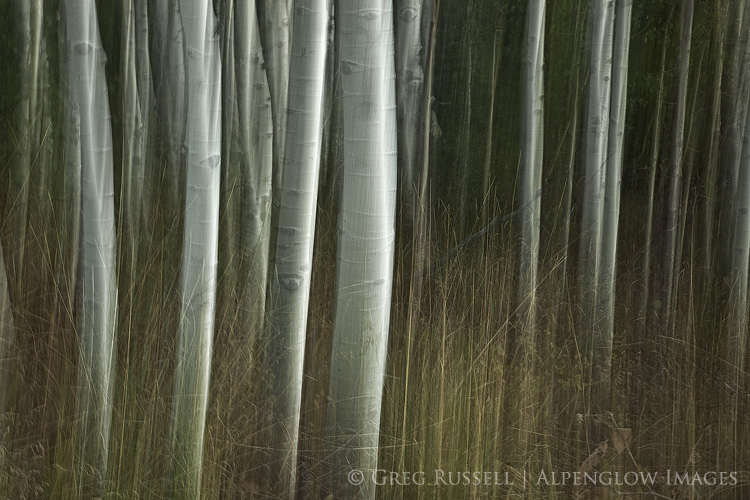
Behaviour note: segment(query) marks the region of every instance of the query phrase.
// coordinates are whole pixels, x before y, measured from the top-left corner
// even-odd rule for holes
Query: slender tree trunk
[[[522,76],[523,97],[521,129],[521,211],[519,216],[520,234],[517,320],[517,335],[512,369],[518,383],[516,418],[510,425],[519,431],[510,434],[514,437],[516,453],[524,460],[536,440],[535,423],[534,385],[537,378],[537,367],[535,361],[536,343],[537,295],[541,214],[541,198],[540,193],[542,177],[544,145],[544,74],[543,70],[546,8],[546,0],[529,0],[527,9]]]
[[[574,54],[572,69],[574,76],[570,85],[568,101],[571,105],[569,114],[572,114],[569,131],[569,149],[567,167],[567,176],[564,193],[563,204],[564,208],[562,254],[562,260],[561,264],[563,276],[563,282],[561,287],[564,291],[567,287],[568,277],[570,236],[573,207],[573,187],[575,175],[575,166],[579,133],[580,98],[581,92],[580,85],[583,68],[581,64],[581,48],[583,44],[585,17],[585,10],[582,6],[584,0],[577,0],[576,15],[574,30],[576,34],[574,44],[572,49]]]
[[[744,30],[743,23],[748,8],[743,0],[729,0],[726,48],[722,81],[721,115],[724,139],[722,143],[721,158],[720,186],[719,241],[731,241],[735,224],[733,218],[736,212],[734,205],[736,200],[735,193],[738,176],[738,168],[741,151],[742,128],[744,124],[742,100],[742,58],[741,49]],[[719,264],[719,271],[723,277],[729,277],[733,256],[730,245],[720,247]]]
[[[274,231],[275,249],[270,269],[266,336],[270,344],[266,354],[273,407],[272,448],[273,460],[270,466],[270,485],[279,498],[295,498],[296,473],[303,367],[315,227],[322,134],[328,17],[327,0],[298,0],[292,45],[287,125],[283,164],[285,173],[281,182],[278,195],[279,204]]]
[[[541,197],[537,195],[541,188],[544,138],[544,76],[543,72],[544,46],[545,0],[530,0],[528,6],[525,47],[524,92],[521,135],[522,153],[521,165],[522,191],[521,201],[523,207],[520,218],[521,231],[520,266],[518,299],[519,307],[519,318],[522,324],[523,336],[521,341],[525,348],[525,355],[530,355],[533,350],[536,314],[536,296],[541,210]]]
[[[283,167],[282,163],[287,115],[287,105],[289,82],[291,37],[293,18],[293,6],[294,0],[257,0],[257,13],[259,21],[260,33],[264,56],[267,67],[267,77],[271,95],[271,102],[273,118],[273,179],[274,187],[281,186]]]
[[[149,0],[149,15],[150,31],[154,34],[150,39],[150,57],[153,77],[157,110],[157,119],[161,136],[162,163],[166,168],[155,170],[155,184],[162,187],[161,192],[165,207],[165,220],[167,224],[167,233],[172,235],[171,239],[177,239],[176,235],[183,196],[181,189],[184,185],[184,146],[187,121],[187,104],[186,83],[187,79],[185,42],[180,14],[180,0]],[[167,244],[168,253],[177,253],[178,244]],[[168,272],[168,277],[174,272]]]
[[[42,90],[40,83],[44,72],[43,47],[44,42],[42,33],[43,21],[42,0],[16,0],[14,3],[16,24],[18,31],[19,63],[18,72],[20,80],[20,101],[15,110],[14,120],[16,143],[11,179],[13,197],[11,216],[14,237],[8,253],[8,263],[12,282],[19,283],[23,282],[22,272],[26,242],[26,233],[28,221],[31,170],[40,151],[41,145],[43,119],[40,99]]]
[[[66,27],[68,54],[68,106],[80,115],[81,203],[81,225],[79,283],[77,299],[79,344],[78,405],[80,418],[77,439],[77,449],[79,464],[78,497],[84,497],[102,493],[105,488],[112,408],[117,298],[115,259],[115,237],[112,142],[108,95],[104,72],[105,56],[101,42],[94,1],[65,1],[63,19]]]
[[[730,284],[729,309],[729,336],[727,344],[727,359],[729,370],[728,382],[732,392],[732,420],[735,426],[739,425],[739,412],[745,391],[745,358],[747,342],[748,320],[748,289],[750,249],[750,98],[746,95],[736,102],[744,108],[745,123],[743,127],[741,153],[738,168],[738,181],[736,192],[733,239],[732,244],[732,270]],[[750,72],[750,36],[744,40],[743,61],[743,72]],[[735,447],[734,452],[739,451]]]
[[[395,74],[391,1],[386,0],[368,1],[358,0],[340,4],[341,33],[340,46],[343,93],[344,143],[344,180],[339,229],[336,310],[332,355],[326,441],[331,445],[330,490],[335,499],[374,499],[375,485],[367,480],[357,487],[348,477],[350,470],[372,471],[376,469],[392,283],[395,232],[396,156]]]
[[[401,206],[401,217],[407,231],[413,227],[418,202],[416,199],[419,188],[418,169],[423,148],[421,144],[424,130],[422,126],[424,114],[430,112],[422,108],[425,79],[424,68],[426,48],[422,44],[422,36],[421,31],[424,0],[394,0],[396,48],[397,104]]]
[[[14,410],[18,378],[18,366],[16,361],[18,354],[16,340],[16,329],[11,306],[8,280],[2,246],[0,246],[0,415],[4,415]],[[0,487],[8,489],[7,479],[8,475],[6,465],[8,465],[7,455],[9,446],[4,441],[0,446]]]
[[[490,94],[490,100],[488,104],[488,121],[486,137],[483,176],[482,203],[481,217],[482,225],[486,226],[490,220],[493,208],[491,205],[494,203],[491,193],[492,173],[492,154],[494,111],[497,83],[499,76],[499,70],[502,53],[502,47],[501,32],[496,31],[494,35],[492,66],[491,70],[492,72]]]
[[[627,97],[628,65],[631,17],[633,0],[617,0],[616,11],[616,25],[613,60],[613,73],[609,131],[607,146],[606,186],[605,190],[602,250],[602,268],[600,278],[599,310],[602,315],[601,330],[597,331],[594,348],[594,371],[596,394],[592,394],[592,399],[598,402],[601,409],[612,411],[610,385],[612,353],[612,347],[614,332],[616,262],[620,208],[620,189],[621,185]]]
[[[128,277],[127,285],[131,302],[137,274],[139,249],[146,238],[142,233],[151,223],[150,213],[147,202],[149,192],[146,170],[146,162],[152,147],[150,129],[151,114],[150,110],[153,102],[151,73],[148,57],[148,26],[145,0],[123,0],[122,52],[121,59],[123,126],[122,171],[120,209],[123,256],[121,274]]]
[[[592,3],[590,14],[590,64],[585,156],[585,177],[580,252],[581,320],[579,328],[580,342],[584,363],[584,378],[587,389],[585,404],[589,416],[606,410],[607,401],[600,401],[603,377],[599,358],[603,327],[603,319],[598,309],[598,302],[601,291],[602,278],[601,273],[604,210],[610,113],[614,4],[611,0],[597,0]],[[599,442],[597,435],[589,435],[589,445]]]
[[[693,20],[693,0],[684,0],[682,7],[682,21],[677,98],[672,156],[671,160],[669,196],[667,211],[667,221],[665,251],[663,265],[664,278],[663,283],[663,300],[661,314],[661,327],[664,335],[670,336],[673,325],[672,305],[673,301],[676,268],[679,264],[675,259],[680,216],[680,209],[682,189],[682,166],[684,154],[685,123],[687,102],[688,82]]]
[[[273,131],[271,102],[254,3],[242,1],[235,4],[234,24],[236,77],[237,81],[237,101],[239,117],[239,146],[240,152],[242,189],[241,193],[243,270],[242,275],[245,280],[243,298],[243,323],[251,335],[259,332],[263,324],[266,296],[266,286],[268,273],[272,179]]]
[[[185,147],[187,151],[187,188],[181,276],[181,313],[174,386],[173,419],[171,441],[174,464],[174,494],[184,498],[198,498],[200,494],[205,419],[208,402],[216,291],[220,185],[221,115],[221,65],[218,39],[215,35],[216,22],[210,0],[196,2],[185,0],[179,6],[185,38],[187,74],[187,125]]]
[[[656,182],[656,176],[659,158],[663,118],[664,84],[666,69],[666,63],[667,35],[662,42],[661,60],[659,81],[653,128],[651,156],[649,163],[649,179],[647,195],[648,202],[646,216],[645,242],[644,247],[642,273],[643,289],[639,316],[641,320],[641,338],[645,338],[647,334],[646,329],[649,322],[649,317],[653,317],[656,308],[651,302],[651,274],[653,230]]]
[[[717,188],[717,183],[719,168],[719,157],[721,141],[721,108],[723,75],[722,69],[725,58],[725,48],[728,7],[724,1],[719,1],[714,8],[715,23],[712,33],[712,40],[714,63],[712,70],[714,76],[711,88],[713,93],[711,104],[709,127],[710,135],[707,157],[708,165],[704,187],[704,226],[702,247],[703,255],[702,290],[710,296],[710,290],[713,284],[713,276],[714,252],[713,241],[716,236],[715,231],[718,193]]]

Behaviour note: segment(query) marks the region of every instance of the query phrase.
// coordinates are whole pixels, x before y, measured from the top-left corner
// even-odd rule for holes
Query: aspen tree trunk
[[[332,355],[326,441],[331,447],[330,492],[335,499],[374,499],[375,485],[367,480],[358,486],[351,483],[347,474],[354,469],[364,471],[366,475],[377,468],[378,443],[391,298],[395,232],[394,227],[396,190],[396,128],[394,47],[391,2],[386,0],[368,1],[358,0],[340,4],[340,49],[343,93],[344,179],[339,227],[336,309]]]
[[[602,343],[602,315],[597,311],[602,279],[601,271],[604,210],[610,113],[614,4],[613,0],[595,0],[590,7],[590,64],[587,118],[585,141],[585,181],[582,218],[580,255],[581,263],[581,320],[579,329],[580,341],[584,363],[584,379],[587,383],[586,408],[591,415],[606,409],[606,402],[599,399],[603,374],[599,373],[599,347]]]
[[[727,356],[730,375],[728,382],[733,392],[732,417],[736,423],[737,413],[746,390],[744,377],[748,322],[748,280],[750,251],[750,98],[746,95],[737,103],[744,107],[745,122],[743,128],[741,151],[738,168],[738,181],[736,192],[733,239],[732,244],[732,271],[730,285],[729,307],[730,319],[728,331]],[[750,36],[744,40],[743,61],[743,72],[750,72]]]
[[[422,36],[421,31],[424,0],[395,0],[394,6],[396,49],[397,107],[400,180],[402,215],[407,230],[413,226],[417,207],[418,171],[422,149],[421,142],[424,130],[422,126],[424,113],[429,111],[422,108],[425,78],[424,67],[426,48],[422,46]]]
[[[244,288],[243,323],[250,332],[257,332],[262,327],[265,307],[269,253],[271,198],[272,185],[273,129],[271,99],[267,79],[254,2],[242,2],[235,3],[234,23],[236,76],[237,80],[237,103],[239,118],[239,142],[241,169],[242,253]]]
[[[724,1],[719,1],[715,6],[714,16],[715,22],[712,32],[712,42],[714,62],[713,69],[712,98],[709,124],[710,136],[707,156],[708,160],[708,165],[704,187],[704,232],[702,238],[703,262],[702,283],[706,298],[710,297],[714,273],[713,267],[714,261],[714,250],[713,241],[716,236],[715,228],[716,222],[717,201],[719,196],[717,189],[717,182],[719,170],[719,158],[721,142],[721,108],[723,77],[722,69],[725,58],[725,50],[727,17],[728,9]]]
[[[14,410],[18,378],[17,374],[18,366],[16,361],[18,354],[16,340],[16,328],[12,313],[8,280],[2,246],[0,246],[0,416]],[[8,462],[6,454],[10,448],[6,442],[0,442],[0,487],[8,488],[6,466]]]
[[[581,74],[584,69],[581,65],[581,50],[584,34],[583,26],[585,22],[585,10],[582,6],[583,0],[577,0],[575,25],[574,30],[576,34],[573,50],[574,54],[572,70],[575,75],[570,86],[568,100],[571,104],[570,114],[572,114],[569,132],[569,149],[566,180],[563,203],[565,213],[563,218],[562,267],[563,278],[562,289],[567,289],[569,260],[570,234],[573,206],[573,187],[575,175],[575,165],[579,133],[580,97],[580,90]]]
[[[682,6],[682,22],[676,112],[672,155],[671,159],[669,196],[667,210],[667,219],[666,238],[663,271],[664,275],[662,296],[664,296],[661,313],[661,327],[663,331],[663,335],[670,336],[673,326],[672,306],[674,294],[675,273],[679,263],[675,262],[682,190],[682,166],[684,155],[685,121],[686,116],[689,68],[693,18],[693,0],[684,0]]]
[[[502,57],[502,45],[501,34],[496,31],[494,37],[493,49],[490,99],[488,105],[488,122],[486,134],[483,179],[481,220],[482,226],[486,226],[490,220],[493,208],[491,205],[494,197],[490,194],[492,179],[491,173],[492,167],[492,153],[494,113],[494,109],[499,71],[500,61]]]
[[[220,31],[222,79],[221,84],[222,113],[221,118],[222,139],[221,148],[221,182],[218,268],[216,326],[217,334],[231,335],[241,291],[238,287],[240,282],[241,254],[240,240],[241,232],[241,168],[235,146],[238,142],[238,115],[237,102],[234,27],[234,17],[235,11],[234,0],[224,0],[218,14]]]
[[[534,386],[537,375],[535,359],[537,294],[541,213],[541,198],[540,193],[542,177],[544,145],[544,40],[546,0],[529,0],[526,17],[524,66],[522,70],[523,95],[521,130],[521,210],[519,218],[520,230],[519,269],[516,349],[511,359],[515,360],[511,369],[518,382],[517,413],[510,426],[519,430],[510,434],[514,437],[516,452],[519,457],[525,457],[535,442]]]
[[[188,121],[186,102],[186,86],[187,78],[185,40],[181,21],[179,0],[151,0],[149,4],[149,20],[151,34],[149,55],[151,63],[157,111],[157,118],[161,140],[162,162],[166,164],[164,169],[155,169],[155,181],[162,187],[161,192],[166,210],[167,237],[177,229],[178,214],[181,209],[181,200],[184,195],[180,191],[185,179],[183,166],[186,125]],[[178,246],[167,242],[168,251],[175,253]],[[166,279],[171,279],[169,270]],[[177,236],[172,235],[170,241]]]
[[[722,83],[721,113],[722,119],[723,139],[721,153],[720,192],[719,241],[732,241],[732,232],[735,227],[734,216],[736,212],[734,205],[736,201],[735,191],[737,186],[739,160],[741,153],[742,128],[744,124],[743,115],[744,109],[741,103],[744,98],[742,92],[742,41],[745,30],[744,22],[748,8],[744,0],[728,0],[728,7],[726,47]],[[732,270],[731,265],[733,259],[731,245],[722,245],[719,250],[719,271],[723,277],[728,277]]]
[[[526,29],[523,107],[521,136],[522,152],[522,191],[521,202],[523,207],[520,218],[521,230],[520,267],[518,300],[519,304],[519,318],[522,324],[525,355],[531,355],[535,341],[537,269],[539,258],[539,240],[541,212],[541,198],[538,193],[541,188],[544,138],[544,75],[543,70],[544,48],[545,0],[529,0]]]
[[[290,64],[290,54],[294,0],[257,0],[257,12],[264,57],[267,67],[267,77],[271,95],[271,102],[273,118],[273,181],[275,188],[281,185],[283,167],[282,163],[284,142],[286,135],[287,107]]]
[[[271,446],[273,458],[270,468],[270,485],[279,498],[295,498],[296,472],[304,355],[315,227],[322,135],[328,20],[327,0],[297,0],[289,77],[288,114],[283,162],[284,173],[278,192],[279,207],[276,216],[277,226],[274,230],[275,250],[270,268],[266,336],[270,345],[266,354],[268,374],[271,378],[271,395],[273,408],[272,437]]]
[[[617,0],[615,38],[614,44],[612,90],[609,129],[604,206],[601,283],[600,287],[599,310],[602,314],[601,329],[597,331],[594,348],[594,372],[596,392],[596,400],[602,409],[611,411],[610,378],[611,374],[612,347],[614,332],[616,262],[620,208],[620,189],[621,185],[627,97],[628,63],[632,6],[634,0]]]
[[[64,3],[63,20],[67,34],[68,80],[67,107],[80,117],[80,164],[81,222],[79,283],[77,293],[79,350],[78,399],[79,426],[76,440],[80,475],[77,482],[77,493],[80,498],[100,494],[105,490],[111,420],[117,298],[117,282],[115,266],[115,235],[112,142],[108,95],[104,72],[105,56],[101,42],[94,1],[68,1]],[[74,146],[77,141],[73,140],[68,143]]]
[[[21,283],[28,220],[31,171],[41,147],[43,117],[41,106],[41,91],[40,83],[45,72],[42,26],[43,22],[43,2],[39,0],[16,0],[14,3],[16,24],[18,31],[20,94],[20,101],[15,110],[14,123],[15,128],[14,133],[17,140],[16,151],[11,174],[11,184],[14,197],[11,214],[14,237],[8,253],[8,263],[13,283]]]
[[[663,118],[664,84],[666,69],[666,62],[667,36],[665,35],[662,45],[660,73],[652,137],[651,157],[649,163],[649,179],[647,195],[648,203],[647,207],[645,237],[642,272],[643,289],[640,308],[641,328],[641,339],[647,336],[646,328],[656,309],[652,304],[651,273],[653,228],[656,180],[656,176],[660,151],[661,135]]]
[[[122,54],[121,59],[123,126],[122,175],[120,203],[121,207],[123,258],[124,268],[120,271],[130,277],[127,286],[131,293],[135,283],[139,249],[143,243],[142,228],[147,228],[151,223],[150,211],[147,205],[149,179],[146,172],[146,162],[151,152],[151,107],[153,102],[153,91],[148,52],[149,27],[145,0],[123,0]]]
[[[171,441],[174,464],[174,494],[182,498],[198,498],[200,494],[205,419],[208,402],[217,277],[218,217],[220,189],[221,109],[221,65],[216,23],[210,0],[193,1],[185,0],[179,4],[185,39],[187,75],[187,125],[185,145],[187,156],[187,183],[181,278],[181,312],[174,386],[173,419]]]

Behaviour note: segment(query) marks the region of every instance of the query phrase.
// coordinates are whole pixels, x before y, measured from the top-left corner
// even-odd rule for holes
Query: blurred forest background
[[[747,379],[748,262],[750,245],[750,6],[743,0],[554,0],[453,0],[293,1],[1,0],[0,10],[0,344],[0,498],[619,498],[626,487],[436,485],[346,485],[349,471],[503,471],[518,479],[527,471],[737,471],[738,484],[636,485],[627,498],[709,499],[750,498],[749,390]],[[347,272],[346,222],[367,212],[385,207],[362,227],[383,229],[385,267]],[[358,118],[355,89],[376,93],[383,87],[383,121]],[[295,255],[302,271],[280,270],[287,240],[298,230],[311,236]],[[375,191],[347,181],[363,174],[377,187],[397,175],[398,192],[366,206]],[[345,317],[348,278],[365,290],[360,318]],[[371,339],[338,333],[336,324],[366,329],[378,314]],[[385,66],[384,72],[351,70],[359,53]],[[366,395],[366,403],[335,413],[348,391]],[[192,153],[214,142],[207,169],[192,162]],[[357,23],[371,22],[396,30],[382,40]],[[385,157],[391,133],[398,137],[398,168]],[[362,365],[356,378],[336,375],[346,363]],[[188,238],[206,223],[205,249]],[[204,42],[206,61],[190,53],[192,40]],[[208,294],[195,302],[185,296],[192,285]],[[304,169],[314,172],[302,179],[280,173]],[[293,36],[327,50],[309,52]],[[187,10],[206,25],[189,26]],[[359,131],[378,143],[356,142]],[[99,53],[91,66],[76,61]],[[203,272],[216,261],[213,279]]]

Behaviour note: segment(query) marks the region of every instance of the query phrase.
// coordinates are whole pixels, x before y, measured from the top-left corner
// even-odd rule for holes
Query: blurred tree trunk
[[[154,104],[151,72],[148,49],[149,37],[148,14],[145,0],[123,0],[122,9],[123,15],[121,68],[122,82],[123,144],[122,151],[122,173],[119,216],[121,237],[120,248],[121,275],[132,314],[135,289],[138,285],[139,251],[142,247],[147,250],[151,235],[149,229],[153,227],[151,207],[149,203],[151,180],[146,172],[155,166],[146,167],[153,154],[152,108]],[[128,313],[127,318],[134,317]]]
[[[63,15],[67,39],[68,75],[67,107],[80,117],[80,183],[81,203],[80,250],[81,254],[77,305],[79,342],[78,409],[80,418],[77,430],[77,450],[79,463],[78,496],[83,497],[100,494],[105,490],[112,409],[117,298],[117,280],[115,266],[115,234],[112,141],[108,95],[104,72],[105,57],[99,33],[96,10],[93,0],[64,2]],[[75,127],[69,132],[75,134]]]
[[[721,110],[723,75],[722,68],[724,63],[727,27],[728,2],[718,1],[714,8],[714,23],[711,40],[713,63],[713,79],[711,87],[712,93],[709,127],[710,134],[707,155],[708,162],[704,185],[703,209],[704,219],[704,229],[702,239],[702,287],[705,299],[712,296],[714,272],[713,265],[715,263],[713,241],[716,236],[715,230],[716,226],[717,201],[720,194],[717,190],[717,181],[719,173],[719,163],[721,143]]]
[[[42,93],[44,89],[40,84],[44,79],[46,72],[44,63],[43,12],[43,2],[39,0],[16,0],[14,4],[18,41],[19,57],[20,101],[15,109],[14,123],[16,140],[11,178],[11,184],[14,195],[11,213],[14,237],[8,253],[8,264],[12,283],[23,283],[22,273],[26,243],[26,234],[28,221],[31,172],[33,167],[38,161],[42,143],[44,118],[42,110],[43,97]]]
[[[243,270],[242,274],[245,280],[243,298],[243,323],[250,332],[259,332],[263,323],[266,295],[266,285],[268,273],[272,179],[273,137],[272,108],[259,32],[258,22],[253,2],[237,2],[234,18],[236,76],[237,80],[237,99],[239,118],[239,141],[242,187],[241,193]]]
[[[274,217],[272,260],[269,272],[269,294],[267,298],[266,338],[269,344],[266,353],[266,373],[270,378],[272,412],[270,481],[268,486],[278,498],[295,498],[296,473],[303,367],[313,254],[322,135],[328,20],[327,0],[298,0],[292,40],[286,131],[283,160],[284,174],[278,189],[279,206]]]
[[[579,136],[579,127],[581,84],[582,74],[585,68],[581,63],[581,53],[584,40],[585,10],[583,6],[583,0],[577,0],[574,29],[575,37],[572,49],[574,54],[573,58],[572,71],[574,75],[572,79],[568,93],[570,123],[568,132],[569,136],[569,149],[567,165],[567,173],[563,201],[563,208],[564,212],[563,221],[562,257],[561,263],[563,278],[561,288],[565,291],[569,279],[568,275],[570,246],[570,237],[573,206],[573,188],[575,176],[575,166]]]
[[[600,351],[602,345],[603,319],[598,307],[602,280],[602,263],[603,232],[610,109],[613,39],[614,3],[608,0],[596,0],[591,4],[589,21],[590,41],[590,64],[587,119],[585,142],[585,179],[581,233],[580,256],[581,316],[579,331],[579,345],[582,350],[585,387],[586,387],[585,406],[589,418],[606,409],[607,402],[599,399],[606,396],[603,392],[604,373],[599,372],[606,367],[601,366]],[[588,436],[590,448],[599,442],[598,435],[592,434]]]
[[[539,260],[539,248],[541,205],[540,193],[543,167],[544,125],[544,75],[543,71],[544,51],[545,0],[529,0],[526,31],[523,87],[524,95],[521,131],[522,154],[521,165],[521,197],[520,232],[521,236],[519,286],[518,294],[519,316],[524,333],[522,342],[525,346],[526,355],[530,355],[533,350],[536,318],[536,303],[537,271]]]
[[[693,0],[683,0],[682,9],[682,20],[678,82],[678,91],[675,115],[673,147],[671,160],[669,194],[667,209],[667,217],[666,240],[663,264],[663,271],[664,275],[662,292],[663,302],[660,316],[661,320],[662,335],[670,337],[674,325],[673,312],[675,274],[680,263],[676,261],[677,239],[679,231],[681,199],[682,191],[682,166],[684,158],[684,147],[688,84],[693,18]]]
[[[744,108],[745,122],[743,128],[741,154],[738,167],[738,181],[736,192],[733,239],[732,244],[732,269],[729,293],[729,336],[727,346],[727,359],[729,370],[728,384],[732,394],[732,420],[736,425],[741,414],[739,413],[745,393],[745,360],[747,341],[748,319],[748,280],[750,252],[750,97],[746,94],[736,103]],[[744,40],[742,72],[750,72],[750,36]],[[734,448],[733,453],[740,450]]]
[[[377,468],[379,432],[391,300],[395,229],[396,165],[395,69],[393,47],[393,25],[391,1],[383,0],[365,2],[360,0],[340,3],[340,45],[343,97],[344,162],[342,203],[339,221],[337,287],[326,439],[330,448],[330,493],[337,499],[374,499],[376,486],[366,479],[359,487],[348,480],[350,470],[372,471]]]
[[[621,187],[627,98],[628,66],[631,18],[633,0],[617,0],[615,17],[616,21],[614,47],[612,89],[607,149],[602,251],[602,268],[600,278],[599,312],[602,314],[601,329],[597,331],[594,348],[594,385],[596,392],[592,391],[592,399],[600,406],[600,410],[612,411],[610,381],[611,377],[612,347],[614,337],[616,261],[620,212],[620,191]]]
[[[15,399],[17,395],[18,369],[17,359],[18,355],[16,340],[16,329],[12,311],[6,267],[2,246],[0,246],[0,416],[4,417],[15,410]],[[10,447],[6,441],[8,432],[4,429],[0,433],[1,440],[0,445],[0,488],[8,489],[7,479],[9,475],[6,468]]]
[[[257,0],[257,13],[260,31],[260,35],[267,72],[268,85],[270,90],[273,119],[273,181],[274,187],[280,187],[283,173],[282,161],[287,117],[287,106],[289,82],[291,37],[292,29],[294,0]]]
[[[171,443],[174,464],[173,477],[175,494],[183,498],[200,498],[205,419],[208,402],[216,292],[220,186],[221,116],[221,65],[218,39],[215,35],[216,22],[210,0],[196,1],[181,1],[180,10],[185,39],[187,75],[187,122],[185,146],[187,157],[186,197],[181,279],[181,312],[174,385],[173,417]]]
[[[742,128],[744,124],[743,114],[745,110],[742,104],[747,88],[743,83],[742,56],[742,42],[746,35],[746,19],[749,10],[744,0],[728,0],[727,32],[725,45],[726,49],[722,80],[722,89],[721,108],[723,140],[721,149],[720,184],[719,241],[731,241],[734,228],[735,204],[737,200],[735,193],[738,183],[738,172],[739,159],[742,152]],[[730,277],[733,254],[731,245],[722,245],[719,249],[718,270],[722,277]]]
[[[517,299],[517,336],[515,351],[511,357],[514,361],[513,371],[517,373],[518,387],[518,420],[511,425],[519,430],[515,435],[520,438],[516,444],[516,453],[524,460],[536,441],[535,423],[536,419],[535,411],[538,407],[534,402],[537,373],[536,353],[537,335],[537,297],[541,208],[541,193],[544,147],[544,65],[546,0],[529,0],[527,9],[522,74],[523,99],[521,127],[521,204],[519,218],[520,230],[519,269]]]

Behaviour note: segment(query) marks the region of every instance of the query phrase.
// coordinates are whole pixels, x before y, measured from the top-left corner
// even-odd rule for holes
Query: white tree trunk
[[[278,498],[295,498],[297,445],[302,387],[302,377],[310,286],[320,164],[328,21],[327,0],[297,0],[289,80],[288,109],[283,164],[284,174],[278,192],[277,226],[274,230],[275,248],[270,269],[266,337],[270,343],[266,354],[268,374],[271,378],[271,396],[273,405],[271,483]]]
[[[597,346],[601,344],[602,319],[597,306],[600,292],[603,224],[610,112],[614,7],[614,0],[595,0],[591,6],[589,21],[590,39],[590,61],[589,88],[585,142],[585,181],[581,233],[580,259],[581,287],[581,320],[579,328],[579,345],[582,349],[585,386],[587,390],[585,397],[586,412],[595,413],[600,410],[597,392],[600,388],[601,374],[597,373]]]
[[[267,68],[267,77],[270,90],[273,119],[274,162],[273,181],[275,187],[280,187],[283,173],[282,165],[284,142],[286,136],[287,106],[289,81],[291,36],[293,18],[292,14],[294,0],[257,0],[261,37]]]
[[[416,194],[419,189],[418,169],[422,150],[420,140],[423,136],[423,113],[427,110],[422,109],[422,97],[424,90],[424,54],[427,48],[422,45],[422,35],[421,31],[423,7],[423,0],[395,0],[394,4],[395,8],[397,99],[399,162],[401,184],[403,215],[408,227],[413,224],[417,207]]]
[[[264,314],[269,254],[271,193],[272,189],[273,126],[270,97],[254,2],[238,0],[235,4],[234,23],[237,101],[239,118],[239,143],[241,158],[242,200],[242,244],[245,284],[243,322],[250,331],[254,332],[262,326]]]
[[[597,331],[594,348],[595,376],[601,389],[598,396],[603,407],[608,408],[610,400],[610,383],[614,317],[616,265],[616,256],[620,209],[620,191],[622,174],[623,152],[627,96],[628,63],[632,6],[633,0],[617,0],[613,66],[612,90],[610,116],[604,203],[601,280],[599,302],[599,310],[602,315],[601,329]]]
[[[523,325],[524,338],[520,341],[529,349],[533,349],[536,313],[535,311],[541,212],[541,198],[538,193],[541,188],[544,138],[544,76],[543,71],[544,49],[545,0],[530,0],[527,15],[524,76],[523,119],[521,132],[522,154],[522,210],[520,218],[521,230],[520,266],[518,301],[519,305],[519,318]]]
[[[200,490],[205,421],[208,399],[216,292],[220,184],[221,116],[221,64],[216,22],[210,0],[193,1],[183,0],[179,6],[185,38],[187,77],[187,124],[185,146],[187,153],[186,201],[181,276],[181,315],[174,388],[173,421],[171,442],[175,463],[174,478],[176,491],[184,498],[199,498]]]
[[[68,73],[68,107],[80,116],[81,202],[81,253],[77,302],[79,346],[78,405],[80,418],[77,439],[77,449],[80,466],[78,496],[87,496],[104,488],[108,456],[111,419],[117,294],[115,262],[115,237],[112,142],[108,95],[104,72],[106,58],[100,38],[94,0],[67,0],[64,4],[64,20],[67,37]]]
[[[342,203],[339,218],[337,289],[326,440],[331,446],[331,492],[336,499],[373,499],[376,485],[367,480],[360,486],[352,485],[347,476],[352,469],[364,470],[366,475],[377,467],[379,429],[391,300],[395,232],[394,227],[396,187],[396,128],[393,24],[391,2],[387,0],[353,1],[340,3],[340,45],[343,98],[344,162]]]

